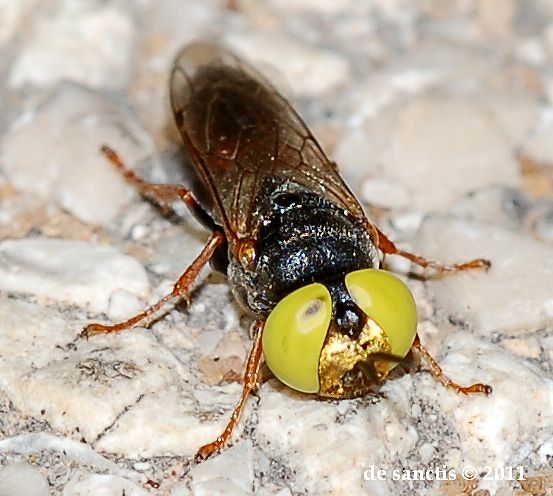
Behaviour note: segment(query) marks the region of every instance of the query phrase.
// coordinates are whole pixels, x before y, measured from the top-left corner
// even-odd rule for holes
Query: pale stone
[[[48,15],[38,18],[31,38],[11,70],[8,83],[16,88],[26,84],[49,85],[65,79],[77,81],[93,86],[120,87],[126,82],[129,74],[134,30],[129,16],[124,10],[108,4],[103,6],[90,2],[79,2],[63,1],[58,4],[56,9]]]
[[[521,152],[523,155],[527,156],[540,163],[553,168],[553,141],[551,138],[553,131],[553,110],[551,109],[543,113],[542,117],[533,131],[523,142]]]
[[[420,65],[406,63],[389,69],[387,71],[372,75],[363,83],[354,88],[351,95],[348,95],[350,113],[348,117],[351,124],[358,125],[369,119],[382,118],[382,114],[389,106],[403,97],[429,90],[443,82],[446,76],[446,71],[439,68],[435,69],[430,69]]]
[[[301,2],[297,2],[288,0],[269,0],[270,7],[276,10],[282,15],[297,14],[303,12],[309,12],[317,14],[333,16],[342,13],[347,13],[354,6],[356,2],[352,0],[305,0]]]
[[[216,457],[192,468],[190,474],[192,479],[191,488],[194,495],[201,496],[209,496],[215,494],[224,494],[230,496],[246,496],[251,494],[254,487],[254,453],[251,441],[243,440]]]
[[[151,463],[147,462],[138,462],[134,464],[133,463],[133,468],[138,471],[141,472],[145,472],[151,470],[152,466]]]
[[[145,308],[145,304],[141,299],[124,289],[117,289],[110,295],[109,304],[107,311],[107,315],[109,319],[116,320],[120,320],[128,318],[140,312]]]
[[[334,53],[320,49],[311,48],[281,34],[272,34],[266,33],[260,34],[250,33],[247,37],[234,35],[229,35],[225,38],[229,45],[248,60],[258,65],[264,63],[277,67],[284,75],[291,86],[295,95],[305,95],[314,96],[337,88],[345,83],[349,75],[350,69],[347,60]]]
[[[47,419],[52,427],[69,435],[83,437],[91,442],[103,433],[123,411],[129,410],[141,400],[142,395],[159,391],[171,384],[186,379],[187,375],[169,352],[161,348],[152,336],[140,335],[139,331],[135,330],[131,334],[103,337],[96,336],[88,342],[79,341],[77,351],[68,350],[67,356],[50,362],[45,366],[28,374],[24,381],[7,383],[3,386],[18,407],[37,416],[44,410],[43,418]],[[119,448],[124,452],[124,447]]]
[[[36,468],[30,465],[21,463],[11,463],[0,469],[0,496],[47,496],[50,494],[47,480]]]
[[[225,333],[224,337],[218,344],[214,352],[218,356],[221,358],[233,357],[237,357],[244,361],[245,361],[250,344],[249,340],[246,344],[243,332],[231,332],[233,331]]]
[[[223,430],[229,420],[230,412],[239,396],[241,388],[237,384],[203,390],[200,401],[192,393],[189,386],[183,384],[182,386],[172,387],[154,394],[150,394],[140,401],[131,409],[118,418],[116,422],[98,442],[96,447],[104,452],[124,454],[132,458],[140,458],[156,456],[193,456],[201,446],[215,440]],[[215,406],[219,410],[223,408],[226,413],[217,416],[212,413]]]
[[[171,0],[158,0],[154,2],[146,2],[141,7],[141,18],[148,21],[143,23],[140,34],[145,43],[139,48],[143,50],[143,64],[135,68],[145,79],[140,86],[140,98],[154,95],[149,94],[150,86],[155,84],[155,90],[159,91],[166,88],[167,82],[167,74],[171,63],[177,51],[187,44],[201,38],[205,39],[206,32],[211,32],[214,13],[218,11],[218,7],[212,4],[196,2],[175,2]],[[155,103],[158,109],[161,99],[158,93]]]
[[[23,434],[0,440],[0,452],[13,452],[22,455],[26,457],[30,457],[37,452],[49,450],[61,452],[76,464],[83,464],[98,471],[107,472],[123,476],[130,480],[137,481],[144,480],[144,476],[130,470],[124,468],[120,468],[115,462],[106,458],[95,452],[91,446],[82,442],[49,434],[42,432]],[[75,477],[79,478],[79,474]]]
[[[100,151],[102,144],[108,144],[119,152],[123,161],[131,166],[139,157],[144,156],[148,140],[124,108],[116,106],[104,96],[81,87],[69,84],[63,84],[23,114],[12,125],[0,144],[0,166],[16,189],[35,194],[54,201],[83,221],[95,224],[108,224],[117,214],[123,205],[127,204],[136,193],[133,189]]]
[[[420,446],[419,450],[419,454],[423,463],[428,464],[435,453],[436,449],[433,445],[429,443],[425,443]]]
[[[425,31],[430,32],[435,36],[439,37],[445,42],[443,46],[450,50],[454,44],[457,47],[464,45],[470,46],[482,43],[485,38],[485,32],[481,23],[475,18],[458,17],[446,18],[440,19],[434,19],[428,25]],[[467,66],[461,66],[463,72],[466,72]]]
[[[537,218],[534,225],[534,231],[537,238],[541,240],[549,243],[553,243],[553,205],[549,208],[545,209],[538,213]],[[549,313],[553,316],[553,306],[550,306]]]
[[[531,65],[540,66],[544,64],[547,60],[547,55],[544,47],[540,39],[531,37],[532,38],[527,38],[520,41],[516,49],[516,53],[521,60]]]
[[[144,267],[131,257],[118,252],[115,248],[79,241],[40,238],[18,240],[7,240],[0,243],[0,290],[18,292],[44,297],[51,300],[85,306],[92,311],[105,313],[108,308],[111,295],[118,290],[124,290],[141,298],[145,298],[149,291],[149,283]]]
[[[537,337],[530,337],[525,339],[523,338],[508,338],[502,341],[503,346],[510,351],[515,354],[524,357],[528,358],[539,359],[541,352],[540,342]]]
[[[368,176],[373,177],[378,177],[378,170],[375,163],[374,157],[378,152],[374,137],[366,129],[345,129],[337,144],[332,157],[338,164],[339,169],[349,185],[353,187],[354,191],[359,192],[355,186],[360,185]]]
[[[174,57],[182,47],[198,39],[213,40],[215,31],[223,27],[221,23],[215,22],[213,17],[217,12],[226,19],[226,13],[223,5],[203,2],[176,2],[172,0],[149,1],[139,3],[133,2],[132,7],[128,9],[138,21],[140,27],[138,43],[132,46],[133,52],[129,61],[132,65],[131,98],[144,125],[152,135],[159,147],[167,146],[167,141],[179,141],[178,132],[173,126],[170,108],[167,96],[168,76]]]
[[[405,415],[405,410],[410,408],[405,394],[406,380],[400,380],[395,391],[389,390],[389,400],[373,402],[360,400],[353,401],[343,400],[339,402],[318,401],[315,397],[296,393],[273,381],[265,384],[259,393],[260,399],[256,436],[260,447],[270,456],[281,459],[286,452],[286,465],[294,472],[294,489],[311,494],[320,494],[331,486],[336,493],[359,494],[368,490],[372,494],[392,494],[385,490],[387,482],[373,481],[367,482],[362,479],[363,472],[371,465],[384,468],[394,465],[411,451],[417,442],[417,434]]]
[[[447,208],[454,200],[475,189],[491,185],[517,186],[520,182],[520,175],[506,136],[492,115],[475,102],[468,99],[437,97],[413,100],[401,113],[384,164],[383,173],[392,180],[404,185],[413,199],[412,206],[426,210]]]
[[[413,4],[407,0],[374,0],[374,7],[388,20],[395,21],[399,23],[405,22],[405,17],[412,18],[417,17],[417,11],[413,8]]]
[[[83,477],[74,476],[68,483],[64,491],[64,496],[96,496],[101,494],[103,496],[120,496],[123,494],[126,496],[148,496],[149,492],[136,484],[122,477],[113,475],[94,474],[90,474]]]
[[[33,9],[38,2],[38,0],[20,0],[16,1],[10,0],[0,0],[0,44],[10,41],[19,28],[22,21],[31,9]]]
[[[171,487],[170,496],[191,496],[191,492],[188,488],[188,484],[184,481],[182,481],[175,484]]]
[[[493,460],[496,465],[517,465],[524,457],[524,446],[530,444],[538,448],[548,440],[551,430],[553,419],[553,382],[542,374],[541,370],[532,364],[505,351],[500,348],[466,332],[459,332],[447,340],[447,356],[440,362],[447,374],[464,385],[482,381],[493,386],[493,393],[487,397],[480,395],[463,396],[452,391],[435,395],[436,384],[432,378],[425,379],[418,384],[417,392],[438,402],[442,413],[452,419],[454,428],[459,432],[464,463],[483,468]],[[537,463],[546,463],[545,458],[541,458]],[[516,389],[516,395],[511,394]]]
[[[1,71],[6,83],[0,86],[0,239],[31,237],[36,249],[13,245],[0,275],[0,463],[9,465],[26,460],[46,477],[53,495],[125,495],[254,494],[261,496],[311,494],[458,496],[436,481],[394,481],[392,470],[427,470],[439,466],[523,465],[530,473],[550,465],[553,449],[551,364],[553,360],[551,268],[551,197],[529,198],[516,156],[519,151],[537,162],[546,178],[553,160],[551,137],[553,3],[549,0],[461,0],[456,2],[393,0],[305,0],[184,2],[141,0],[136,2],[0,0]],[[110,324],[171,292],[175,280],[198,254],[207,233],[185,214],[172,228],[149,204],[141,201],[97,149],[104,143],[114,147],[125,163],[153,181],[182,181],[182,165],[171,150],[161,160],[138,162],[167,146],[167,79],[172,57],[183,44],[201,37],[230,47],[262,71],[305,117],[359,199],[376,203],[373,220],[403,248],[450,263],[487,255],[495,263],[490,271],[446,275],[425,281],[403,276],[417,301],[419,338],[450,377],[464,385],[479,381],[493,385],[492,396],[461,395],[445,388],[425,369],[403,364],[411,372],[386,380],[378,394],[339,402],[296,393],[270,379],[249,400],[229,445],[202,465],[192,461],[197,448],[221,434],[240,395],[250,321],[235,304],[224,276],[204,270],[194,287],[192,303],[171,308],[149,328],[77,340],[79,331],[102,311]],[[42,236],[113,244],[105,259],[131,254],[137,271],[123,271],[122,282],[137,277],[143,291],[110,284],[120,269],[115,265],[103,273],[86,258],[98,248],[79,249],[82,274],[58,261],[67,252],[44,249]],[[388,267],[405,274],[420,270],[404,258],[387,256]],[[1,289],[8,272],[27,292]],[[366,479],[369,468],[387,470],[386,481]],[[144,267],[152,273],[155,291],[149,292]],[[478,488],[498,492],[502,483],[482,484]],[[148,488],[147,478],[162,483],[159,489]],[[101,91],[94,93],[75,85],[75,81]],[[482,494],[465,483],[464,494]],[[62,77],[74,81],[51,88]]]
[[[133,240],[137,241],[144,237],[148,234],[149,230],[148,226],[143,223],[153,215],[159,216],[159,212],[156,208],[155,214],[153,211],[155,207],[146,201],[144,201],[134,204],[132,208],[123,212],[119,232],[121,236],[130,236]]]
[[[3,387],[10,384],[17,384],[24,374],[32,372],[33,368],[37,369],[46,366],[49,362],[62,359],[64,355],[62,349],[69,343],[73,341],[79,331],[78,324],[68,322],[59,311],[22,301],[7,299],[9,300],[0,300],[0,348],[2,352],[0,359],[0,382]]]
[[[546,356],[549,360],[553,360],[553,336],[546,335],[545,337],[539,338],[539,341],[540,345],[543,349],[543,351]]]
[[[411,268],[411,262],[403,257],[388,257],[385,261],[386,266],[387,270],[391,270],[391,271],[405,274],[408,273]],[[397,242],[403,246],[403,243],[400,243],[399,240],[394,240],[394,242]]]
[[[547,51],[549,56],[553,56],[553,23],[550,23],[544,28],[543,33],[543,38],[544,46]]]
[[[450,218],[438,218],[425,221],[414,243],[416,250],[429,258],[447,263],[467,261],[474,258],[488,258],[492,264],[490,271],[478,270],[448,275],[436,280],[429,281],[428,287],[438,306],[450,314],[469,320],[479,333],[487,335],[492,331],[508,331],[512,333],[522,333],[529,329],[534,330],[553,321],[548,311],[548,301],[552,299],[553,261],[550,256],[551,248],[547,244],[536,241],[531,238],[494,225],[457,220]]]
[[[35,305],[8,300],[0,306],[0,342],[3,352],[0,358],[0,383],[16,406],[27,413],[47,420],[52,427],[68,435],[92,441],[108,427],[124,409],[130,409],[141,400],[142,395],[160,391],[172,384],[188,380],[189,376],[172,353],[159,345],[151,332],[135,330],[123,334],[91,337],[88,341],[75,338],[82,324],[75,320],[62,319],[62,314],[51,310],[44,310]]]
[[[477,9],[479,20],[482,26],[487,33],[493,37],[501,38],[505,38],[511,35],[512,25],[516,12],[515,0],[479,0],[475,5]]]
[[[410,198],[406,190],[401,185],[385,179],[375,179],[366,180],[361,186],[360,195],[362,200],[371,205],[387,208],[400,208],[408,206]]]
[[[499,187],[492,187],[480,190],[459,200],[452,208],[451,211],[454,216],[459,218],[492,224],[512,230],[516,230],[521,228],[524,221],[530,214],[532,206],[530,200],[520,191],[516,189]]]
[[[151,268],[156,273],[169,276],[175,280],[184,272],[187,267],[198,255],[201,251],[208,236],[207,230],[201,229],[195,229],[195,226],[185,225],[178,225],[167,229],[153,247],[153,254],[150,261]]]
[[[508,135],[509,139],[514,146],[517,146],[527,139],[539,118],[541,109],[538,101],[530,95],[524,93],[506,90],[483,95],[482,100],[485,107],[491,109],[497,120],[503,129]]]
[[[424,218],[424,214],[419,211],[412,211],[410,210],[406,212],[400,212],[395,214],[390,218],[390,222],[394,229],[406,234],[414,234],[419,228],[422,223]]]

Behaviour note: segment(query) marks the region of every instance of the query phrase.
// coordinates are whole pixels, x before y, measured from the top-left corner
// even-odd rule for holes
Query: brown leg
[[[480,268],[489,269],[491,266],[491,261],[484,259],[475,259],[464,263],[448,265],[426,259],[422,257],[400,249],[381,231],[375,227],[375,229],[378,234],[378,248],[385,254],[392,254],[401,256],[406,258],[418,265],[424,268],[431,268],[436,270],[439,272],[450,272],[467,270]]]
[[[127,168],[115,151],[106,145],[103,145],[101,150],[110,161],[143,196],[155,202],[164,208],[170,208],[172,203],[177,200],[181,199],[186,203],[194,207],[196,203],[190,192],[185,188],[179,185],[169,184],[160,184],[148,183],[138,176],[132,170]]]
[[[262,336],[264,321],[256,321],[255,328],[256,326],[254,341],[248,357],[244,378],[243,390],[238,404],[235,408],[225,429],[216,440],[200,448],[196,455],[195,460],[200,461],[204,460],[222,448],[230,438],[234,429],[237,424],[246,401],[250,393],[256,389],[261,361],[262,349]]]
[[[104,325],[95,323],[87,325],[80,333],[80,337],[87,337],[94,334],[118,332],[135,327],[145,321],[149,322],[157,311],[165,304],[170,302],[178,298],[188,298],[190,288],[202,269],[210,259],[215,251],[221,244],[225,242],[225,237],[220,231],[215,231],[211,235],[202,251],[198,256],[186,270],[175,284],[171,293],[167,295],[159,301],[141,313],[123,322],[113,325]]]
[[[440,367],[434,359],[422,345],[420,341],[418,334],[412,346],[419,352],[421,357],[425,360],[435,378],[441,382],[444,387],[453,389],[458,393],[468,394],[477,393],[481,393],[488,395],[492,393],[492,388],[490,385],[478,383],[465,387],[453,382],[450,378],[445,375]]]
[[[116,152],[107,145],[102,145],[101,150],[112,164],[123,174],[127,181],[133,185],[144,197],[152,201],[161,207],[164,211],[171,211],[173,202],[181,199],[188,207],[200,222],[213,231],[217,228],[213,220],[199,204],[188,189],[180,185],[172,184],[160,184],[150,183],[137,176],[132,170],[127,168]]]

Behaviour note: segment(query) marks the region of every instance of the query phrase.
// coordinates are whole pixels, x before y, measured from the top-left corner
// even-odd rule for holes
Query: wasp
[[[409,353],[418,353],[441,383],[461,393],[491,393],[491,386],[479,383],[464,387],[448,378],[418,339],[416,305],[409,289],[398,277],[381,268],[381,255],[395,254],[439,273],[491,267],[484,258],[447,266],[398,248],[381,230],[369,221],[362,207],[298,114],[264,77],[247,63],[218,45],[196,41],[179,52],[172,67],[169,88],[172,111],[196,180],[191,188],[178,184],[149,184],[126,167],[116,153],[105,145],[102,151],[143,196],[166,208],[182,200],[211,233],[204,247],[164,298],[134,317],[114,325],[91,324],[84,328],[81,335],[118,332],[140,325],[147,325],[166,303],[189,298],[191,288],[203,267],[209,262],[214,270],[225,273],[237,301],[253,318],[253,342],[245,367],[242,393],[227,426],[218,438],[198,450],[197,459],[204,459],[221,449],[230,438],[248,397],[258,386],[262,357],[276,378],[295,390],[331,398],[351,398],[376,392],[395,366],[405,360]]]

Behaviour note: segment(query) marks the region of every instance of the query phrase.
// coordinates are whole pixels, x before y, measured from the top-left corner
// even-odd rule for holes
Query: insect
[[[89,324],[81,335],[116,332],[149,323],[164,304],[187,297],[201,269],[210,261],[213,269],[225,273],[238,303],[253,316],[253,343],[246,364],[242,394],[225,430],[216,440],[199,449],[197,459],[204,459],[221,449],[230,438],[249,394],[257,387],[262,356],[276,378],[297,391],[333,398],[350,398],[375,392],[397,364],[402,362],[411,350],[421,355],[438,381],[460,393],[491,393],[491,386],[477,383],[464,388],[449,379],[423,347],[416,333],[417,317],[415,303],[406,285],[392,273],[381,269],[379,253],[400,255],[419,265],[442,273],[490,267],[489,261],[482,259],[446,266],[400,249],[366,218],[363,209],[297,113],[281,95],[252,67],[218,45],[199,42],[186,46],[176,57],[170,78],[170,98],[174,118],[198,179],[193,191],[181,185],[147,183],[125,167],[116,153],[104,145],[105,155],[145,197],[165,207],[181,199],[212,233],[202,251],[176,282],[171,293],[141,313],[116,325]]]

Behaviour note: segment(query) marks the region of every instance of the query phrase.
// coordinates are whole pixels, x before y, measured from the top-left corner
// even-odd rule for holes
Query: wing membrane
[[[171,76],[170,87],[171,102],[177,125],[191,157],[213,195],[217,220],[222,224],[230,240],[256,236],[259,222],[256,210],[262,183],[280,185],[287,181],[321,194],[354,216],[363,217],[362,209],[338,173],[335,166],[326,156],[302,120],[283,97],[255,70],[224,49],[207,43],[195,43],[187,47],[177,55]]]

